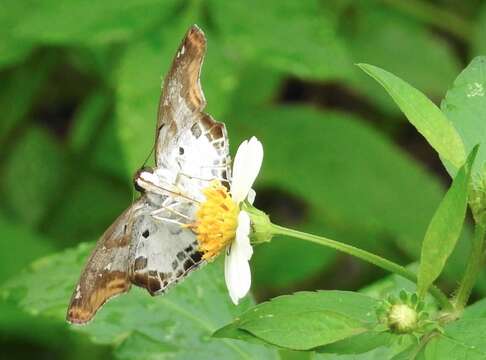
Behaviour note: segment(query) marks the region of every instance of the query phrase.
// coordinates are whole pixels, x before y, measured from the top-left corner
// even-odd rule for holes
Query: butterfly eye
[[[143,193],[145,190],[139,185],[137,180],[140,178],[142,173],[147,172],[151,174],[153,173],[153,169],[149,167],[145,167],[145,166],[141,168],[134,174],[133,181],[134,187],[138,192]]]

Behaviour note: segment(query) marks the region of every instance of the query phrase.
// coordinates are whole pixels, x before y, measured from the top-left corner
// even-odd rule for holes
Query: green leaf
[[[15,34],[14,27],[25,15],[26,10],[29,6],[27,2],[11,1],[2,1],[2,10],[0,13],[0,23],[2,27],[0,33],[0,68],[4,67],[21,60],[31,52],[33,46],[32,42],[27,39],[19,41]]]
[[[486,44],[484,40],[486,36],[486,4],[483,2],[478,12],[479,15],[475,24],[475,28],[473,36],[473,55],[482,55],[486,54]]]
[[[10,138],[13,129],[26,119],[26,116],[32,108],[32,104],[35,96],[46,78],[52,65],[52,60],[41,58],[32,63],[24,64],[16,68],[6,72],[0,78],[2,85],[0,89],[0,109],[2,109],[2,119],[0,122],[0,145]],[[1,39],[0,46],[2,46]]]
[[[4,14],[13,18],[11,22],[11,32],[17,42],[22,43],[26,40],[35,44],[74,44],[103,45],[128,41],[141,32],[167,18],[175,12],[175,1],[147,0],[140,1],[132,0],[125,1],[121,4],[113,0],[104,1],[90,4],[84,1],[70,1],[64,4],[54,0],[48,0],[40,2],[22,2],[22,11],[10,5],[12,3],[19,3],[14,0],[8,0],[8,12]]]
[[[65,324],[29,315],[24,312],[14,305],[6,302],[0,299],[0,331],[2,334],[2,358],[18,358],[20,352],[19,347],[16,343],[21,339],[23,347],[34,345],[37,350],[40,347],[44,347],[50,350],[54,353],[58,353],[61,348],[65,348],[73,356],[75,351],[81,350],[75,347],[74,338],[80,338],[68,330]],[[61,343],[52,341],[54,339],[63,339]],[[13,356],[9,356],[11,352]]]
[[[416,343],[410,346],[404,350],[395,355],[391,360],[414,360],[418,358],[421,354],[422,349],[421,345]]]
[[[462,318],[465,319],[472,318],[470,319],[479,318],[486,318],[486,298],[484,298],[480,300],[471,305],[466,308],[462,315]]]
[[[18,273],[24,267],[36,258],[46,255],[53,250],[53,246],[44,238],[31,232],[19,224],[15,224],[0,216],[0,240],[0,253],[5,255],[0,262],[0,284],[10,277]]]
[[[462,319],[451,323],[446,326],[443,333],[432,338],[426,346],[420,359],[427,360],[451,359],[458,360],[477,360],[486,358],[486,343],[484,340],[484,335],[486,332],[486,318],[480,318],[478,319]]]
[[[332,12],[327,10],[319,1],[313,0],[302,2],[296,2],[291,0],[271,1],[262,2],[257,0],[253,0],[242,2],[213,0],[207,3],[210,10],[225,45],[230,49],[234,57],[267,65],[274,69],[301,77],[312,79],[323,79],[336,78],[351,71],[350,62],[347,52],[342,41],[337,38]],[[290,47],[284,44],[292,44]]]
[[[244,313],[232,323],[218,330],[213,336],[220,337],[232,337],[235,333],[235,329],[242,330],[259,339],[276,346],[296,350],[308,350],[344,339],[357,334],[367,332],[377,325],[375,311],[378,301],[364,295],[351,292],[337,291],[321,291],[317,292],[303,292],[292,295],[277,297],[268,302],[260,304]]]
[[[397,340],[387,346],[378,347],[372,350],[365,353],[357,354],[331,354],[319,353],[315,355],[315,360],[382,360],[386,359],[397,360],[399,359],[398,355],[408,347],[410,343],[416,341],[415,339],[410,339],[411,338],[408,336],[397,337]],[[409,358],[403,359],[403,358],[399,360],[413,360]]]
[[[80,105],[80,109],[75,113],[74,118],[73,125],[69,132],[69,138],[68,140],[70,148],[74,153],[80,153],[88,149],[93,143],[99,131],[101,121],[106,122],[110,105],[109,97],[102,91],[96,91],[87,98],[84,103]]]
[[[164,296],[150,297],[145,291],[134,287],[130,293],[111,301],[100,310],[96,317],[88,326],[71,328],[86,335],[95,343],[113,345],[116,357],[121,359],[146,358],[159,358],[186,359],[193,354],[198,354],[198,359],[251,359],[255,358],[276,359],[276,353],[263,347],[227,340],[221,341],[211,338],[212,332],[235,317],[238,312],[248,307],[249,301],[236,308],[229,299],[223,278],[221,261],[199,270]],[[41,259],[33,263],[28,270],[13,278],[2,288],[0,295],[5,301],[15,304],[29,313],[64,322],[66,307],[82,267],[93,246],[84,244],[76,248]]]
[[[63,199],[50,214],[50,220],[44,229],[46,233],[62,242],[63,247],[72,246],[82,241],[97,238],[108,226],[128,205],[132,199],[131,194],[131,189],[120,181],[99,174],[93,173],[86,169],[86,173],[82,176],[78,177],[72,187],[67,190],[64,194]]]
[[[418,275],[418,293],[422,298],[429,288],[441,273],[447,260],[453,251],[461,233],[466,213],[468,196],[468,191],[471,175],[471,171],[478,149],[476,146],[471,152],[463,166],[461,166],[454,179],[451,186],[445,195],[433,217],[430,223],[424,238]]]
[[[409,120],[425,138],[444,160],[451,163],[457,170],[463,163],[466,156],[464,145],[458,133],[453,125],[434,103],[423,94],[409,84],[392,74],[375,66],[364,64],[358,64],[359,67],[382,85]]]
[[[457,130],[462,140],[466,151],[470,152],[475,145],[480,144],[480,146],[472,175],[479,173],[481,176],[486,162],[486,150],[484,145],[486,142],[486,56],[481,56],[474,59],[461,73],[454,82],[454,86],[447,93],[441,105],[442,110],[452,123]]]
[[[1,181],[2,183],[3,203],[14,217],[32,226],[37,226],[52,204],[53,194],[63,187],[67,168],[65,158],[60,148],[53,138],[43,129],[33,126],[19,139],[8,156],[5,163]]]
[[[137,167],[129,168],[125,157],[126,153],[123,149],[123,145],[119,136],[117,122],[114,115],[111,114],[103,120],[105,122],[103,126],[100,130],[92,149],[92,160],[95,166],[103,170],[104,172],[124,181],[128,185],[132,185],[132,174],[136,171]],[[140,140],[144,142],[150,137],[144,136],[145,137]],[[137,165],[139,166],[144,163],[142,162]],[[149,141],[153,140],[151,136]],[[127,149],[128,145],[124,148]]]
[[[382,330],[383,331],[371,331],[362,333],[328,345],[316,348],[316,352],[323,353],[348,354],[360,354],[365,353],[382,346],[390,346],[394,341],[398,340],[399,336],[390,332]]]
[[[351,4],[341,16],[340,28],[345,39],[354,63],[367,63],[376,65],[406,79],[432,98],[441,98],[462,67],[450,44],[424,24],[411,17],[404,16],[399,12],[395,11],[389,6],[384,6],[380,2],[370,1],[358,1]],[[386,113],[395,116],[399,110],[389,99],[386,93],[379,89],[378,84],[367,81],[365,75],[358,68],[351,79],[345,79],[346,84],[350,85]],[[410,54],[414,54],[414,61],[405,61]],[[385,121],[392,122],[393,118],[387,117]]]
[[[283,349],[279,351],[280,359],[281,360],[315,360],[315,357],[313,352],[300,351],[284,350]]]

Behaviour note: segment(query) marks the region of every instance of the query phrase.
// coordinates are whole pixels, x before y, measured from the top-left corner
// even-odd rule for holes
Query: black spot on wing
[[[200,251],[196,252],[195,252],[190,255],[191,258],[196,264],[200,262],[202,258],[202,252],[198,252]]]
[[[191,131],[193,135],[196,139],[200,137],[202,133],[202,131],[198,123],[194,123],[192,127],[191,126]]]
[[[158,272],[155,270],[149,270],[148,273],[150,277],[156,277],[158,276]]]
[[[189,271],[195,264],[191,259],[192,258],[189,258],[184,262],[183,267],[185,272]]]
[[[136,285],[141,287],[145,287],[145,285],[147,282],[147,273],[143,272],[136,272],[132,278],[132,282]]]
[[[154,293],[158,292],[162,288],[160,280],[156,277],[149,277],[148,280],[148,288],[150,293]]]
[[[134,269],[135,271],[144,269],[145,268],[146,268],[148,260],[146,257],[142,256],[141,256],[137,258],[134,263]]]

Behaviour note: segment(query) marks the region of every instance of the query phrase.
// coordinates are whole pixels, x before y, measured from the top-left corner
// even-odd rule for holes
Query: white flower
[[[249,237],[250,231],[250,217],[246,211],[240,210],[238,217],[238,223],[234,240],[227,248],[225,262],[225,279],[228,290],[233,303],[238,304],[239,299],[243,298],[249,291],[251,284],[251,273],[249,262],[253,252]],[[238,205],[246,199],[252,204],[255,196],[252,186],[260,170],[263,159],[263,148],[261,143],[253,136],[249,141],[245,140],[239,147],[235,156],[233,166],[233,175],[231,185],[231,196],[234,202]]]
[[[200,202],[193,222],[181,224],[192,229],[196,235],[199,246],[199,250],[203,253],[202,258],[207,261],[211,261],[222,252],[226,252],[225,265],[225,279],[231,299],[235,304],[248,293],[251,283],[251,274],[249,262],[253,252],[249,237],[251,220],[249,214],[242,209],[242,203],[247,200],[251,205],[255,197],[255,193],[252,186],[259,172],[263,159],[263,148],[261,143],[254,137],[240,144],[233,162],[233,174],[230,186],[230,191],[217,179],[213,180],[207,188],[201,190],[206,199]],[[160,182],[157,176],[147,172],[143,172],[137,177],[137,182],[140,187],[157,191]],[[158,209],[152,214],[156,219],[165,220]]]

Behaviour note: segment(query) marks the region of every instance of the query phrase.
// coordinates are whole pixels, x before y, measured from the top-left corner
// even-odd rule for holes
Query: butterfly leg
[[[159,178],[155,175],[151,173],[145,172],[141,172],[136,181],[138,186],[146,191],[161,195],[167,195],[176,197],[180,197],[195,204],[199,203],[198,201],[185,194],[179,187],[172,184],[166,183],[162,184]]]
[[[160,220],[161,216],[160,215],[165,212],[168,212],[190,222],[191,220],[192,219],[188,216],[174,209],[172,205],[168,205],[170,206],[164,206],[159,209],[152,211],[151,214],[154,218],[159,218]]]
[[[222,177],[203,178],[180,172],[179,175],[180,175],[192,180],[193,179],[201,181],[210,182],[214,180],[218,180],[222,182],[227,181],[229,181],[228,180]],[[222,165],[221,168],[223,168]]]
[[[151,215],[154,219],[179,225],[185,227],[193,222],[193,220],[189,215],[184,214],[184,210],[179,208],[185,204],[181,202],[168,197],[160,206],[160,208],[155,210],[151,212]],[[187,204],[193,205],[189,201]]]

